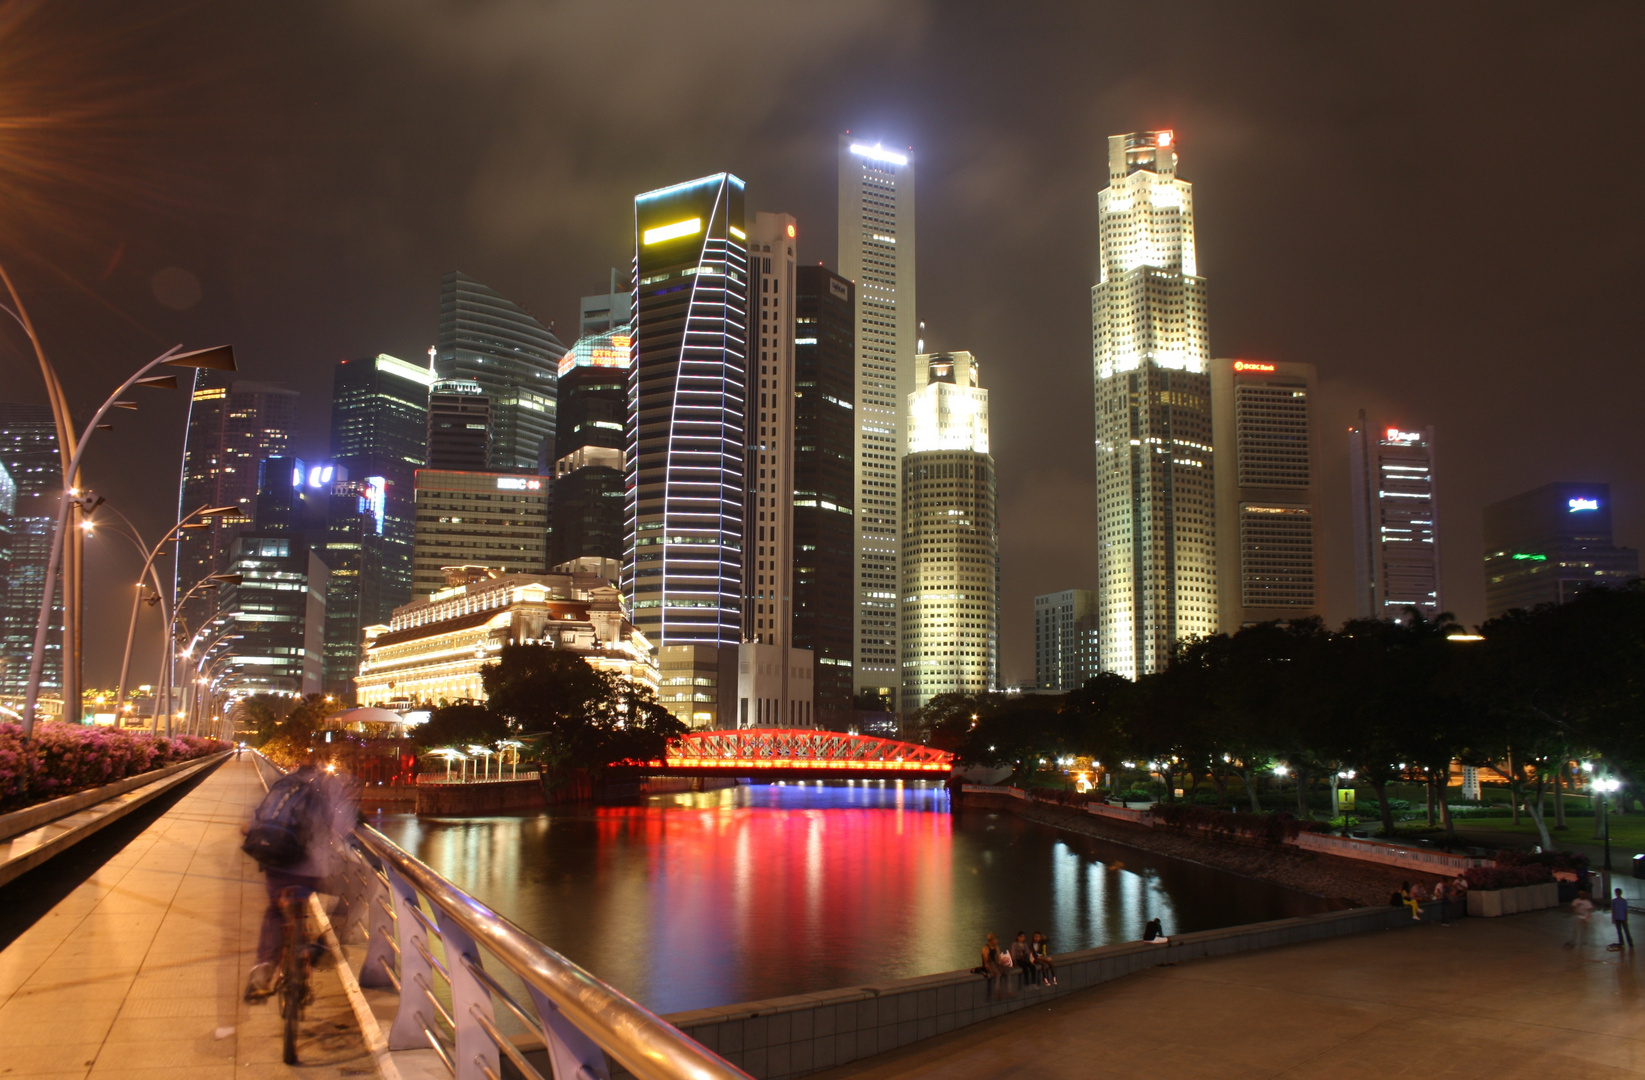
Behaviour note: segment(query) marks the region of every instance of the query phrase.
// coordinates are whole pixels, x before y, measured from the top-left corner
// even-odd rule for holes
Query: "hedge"
[[[19,724],[0,724],[0,812],[5,812],[230,748],[226,742],[192,735],[164,737],[103,727],[92,727],[60,722],[48,722],[37,725],[32,739],[25,740]]]

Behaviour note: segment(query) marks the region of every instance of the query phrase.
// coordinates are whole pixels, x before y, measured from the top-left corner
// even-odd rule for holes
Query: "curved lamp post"
[[[85,437],[78,440],[65,471],[65,491],[60,503],[55,528],[49,540],[50,552],[42,589],[41,607],[37,619],[23,713],[24,737],[32,735],[53,596],[65,546],[65,527],[71,507],[78,505],[84,511],[96,506],[99,501],[95,496],[73,485],[91,438],[112,407],[135,408],[134,403],[122,401],[122,395],[138,383],[155,381],[148,374],[162,365],[221,370],[236,370],[231,346],[182,352],[179,345],[150,361],[125,380],[99,408],[86,426]],[[66,642],[62,660],[65,665],[75,663],[71,640]],[[71,706],[65,693],[65,709]]]
[[[213,574],[192,586],[175,604],[166,630],[160,675],[156,683],[163,690],[167,714],[167,735],[171,735],[171,695],[176,645],[176,623],[188,600],[199,591],[219,588],[222,583],[238,584],[242,575],[222,574]],[[155,714],[154,733],[158,734],[158,710]],[[205,624],[210,624],[217,616]]]

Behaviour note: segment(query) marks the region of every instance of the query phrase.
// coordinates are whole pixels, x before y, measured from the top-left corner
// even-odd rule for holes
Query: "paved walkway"
[[[1561,948],[1572,926],[1568,915],[1559,910],[1384,932],[1161,968],[815,1076],[817,1080],[1025,1078],[1168,1077],[1174,1080],[1329,1077],[1333,1080],[1590,1079],[1645,1076],[1645,960],[1604,951],[1604,939],[1578,952]]]
[[[279,1076],[367,1076],[375,1073],[334,975],[321,971],[316,981],[316,999],[304,1013],[303,1065],[293,1069],[280,1063],[279,1015],[272,1001],[249,1006],[241,1001],[266,900],[260,873],[240,851],[240,827],[264,792],[250,757],[221,766],[0,954],[0,1077],[78,1078],[82,1080],[213,1080]]]

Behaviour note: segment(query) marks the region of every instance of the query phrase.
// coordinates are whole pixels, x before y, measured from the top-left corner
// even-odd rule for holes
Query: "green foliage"
[[[595,776],[613,764],[661,759],[667,741],[684,733],[687,728],[643,692],[635,691],[615,673],[599,671],[580,657],[539,645],[506,645],[497,662],[481,670],[490,712],[506,719],[528,744],[528,754],[539,760],[551,775],[580,771]]]
[[[307,761],[315,745],[325,717],[332,709],[321,694],[312,694],[296,705],[275,725],[273,733],[262,745],[261,750],[269,759],[284,768],[298,767]]]
[[[511,732],[507,719],[481,704],[470,702],[462,702],[435,710],[428,721],[413,731],[412,740],[418,746],[427,748],[454,747],[461,749],[469,744],[490,745],[509,736]]]

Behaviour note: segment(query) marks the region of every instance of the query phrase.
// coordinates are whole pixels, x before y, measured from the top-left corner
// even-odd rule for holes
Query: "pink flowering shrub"
[[[12,810],[230,748],[228,743],[198,736],[154,737],[146,733],[54,722],[38,724],[31,740],[24,740],[19,724],[0,724],[0,813]]]

